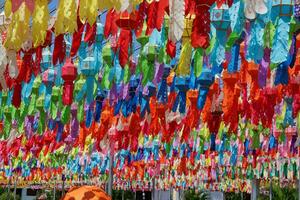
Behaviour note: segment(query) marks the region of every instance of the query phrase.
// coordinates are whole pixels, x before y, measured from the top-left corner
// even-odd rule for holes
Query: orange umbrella
[[[82,187],[77,186],[79,187],[74,187],[70,189],[63,199],[64,200],[111,200],[111,197],[105,193],[102,189],[95,186],[80,186]]]

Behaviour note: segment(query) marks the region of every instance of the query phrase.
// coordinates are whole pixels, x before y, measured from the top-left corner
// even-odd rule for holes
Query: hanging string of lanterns
[[[108,152],[112,151],[114,155],[115,188],[137,188],[149,184],[154,176],[158,181],[158,188],[178,187],[187,188],[196,188],[196,184],[222,190],[229,190],[229,185],[236,185],[237,190],[248,191],[248,181],[254,178],[264,179],[277,178],[291,182],[299,176],[300,86],[300,41],[299,2],[291,0],[260,1],[219,1],[162,0],[158,1],[140,0],[122,1],[118,0],[90,1],[60,0],[54,17],[50,15],[47,0],[32,1],[28,0],[16,1],[6,0],[5,5],[5,17],[12,20],[2,35],[0,47],[0,77],[1,91],[0,126],[0,164],[6,182],[13,174],[22,177],[24,182],[51,180],[56,176],[66,175],[68,180],[79,174],[103,178],[107,177],[109,162]]]

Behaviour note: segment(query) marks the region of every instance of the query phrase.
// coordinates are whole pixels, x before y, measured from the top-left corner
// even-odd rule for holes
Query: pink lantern
[[[66,105],[71,105],[72,103],[73,97],[74,83],[73,83],[77,76],[77,69],[71,61],[69,58],[62,68],[62,77],[64,81],[63,94],[63,104]]]

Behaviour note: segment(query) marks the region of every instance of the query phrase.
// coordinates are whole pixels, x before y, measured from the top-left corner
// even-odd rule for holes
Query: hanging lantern
[[[144,46],[148,43],[149,39],[149,37],[147,36],[142,36],[138,38],[137,37],[137,41],[141,44],[142,47],[141,48],[142,50]]]
[[[94,75],[95,73],[95,67],[94,63],[95,61],[94,57],[90,56],[88,56],[88,57],[84,59],[82,65],[79,66],[80,68],[81,73],[87,76],[92,75],[90,74]]]
[[[259,88],[258,81],[258,75],[259,71],[258,64],[256,64],[256,63],[252,61],[248,63],[248,72],[251,77],[251,84],[250,95],[251,97],[249,98],[255,97],[256,94],[259,94],[257,92]]]
[[[199,89],[197,105],[198,109],[203,109],[203,108],[205,104],[206,99],[208,91],[209,91],[209,87],[210,87],[214,80],[214,76],[209,68],[204,68],[201,74],[197,80],[197,83],[200,84],[200,88]]]
[[[236,73],[231,73],[226,70],[226,71],[223,72],[223,80],[229,83],[236,83],[239,78],[238,75],[240,74]]]
[[[195,15],[190,15],[192,16],[189,16],[185,18],[184,29],[182,37],[183,43],[186,41],[190,41],[191,39],[192,30],[193,26],[193,22],[195,18]]]
[[[77,69],[71,61],[69,58],[62,68],[62,74],[61,76],[64,81],[63,94],[63,104],[66,105],[71,105],[73,100],[73,97],[74,83],[73,83],[77,76]]]
[[[196,48],[202,48],[206,49],[209,45],[210,37],[209,35],[210,31],[210,23],[211,25],[210,18],[210,10],[211,6],[215,3],[215,0],[196,0],[195,3],[195,20],[193,20],[193,27],[191,37],[191,42],[193,47]]]
[[[103,48],[102,57],[106,64],[110,66],[112,65],[111,51],[110,47],[107,46]]]
[[[300,51],[297,55],[295,63],[295,71],[298,72],[300,71]]]
[[[291,17],[293,13],[293,4],[294,0],[274,0],[273,3],[271,13],[271,19],[276,28],[274,38],[278,38],[275,40],[273,40],[272,49],[270,59],[271,57],[271,63],[275,63],[278,64],[276,72],[280,72],[280,74],[284,75],[287,67],[285,62],[287,59],[288,54],[289,56],[289,48],[287,48],[289,41],[289,37]],[[283,78],[282,80],[275,80],[276,84],[280,83],[285,84],[286,84],[287,80]]]
[[[231,20],[230,22],[230,17],[229,10],[226,4],[226,7],[224,6],[220,8],[216,8],[212,9],[211,14],[211,22],[215,27],[218,30],[222,30],[226,31],[230,26]]]
[[[188,98],[190,102],[190,103],[192,106],[196,104],[197,102],[198,95],[198,91],[194,90],[190,90],[188,93]]]
[[[55,80],[56,76],[56,72],[54,68],[49,68],[51,69],[48,69],[44,72],[43,73],[42,79],[44,84],[49,85],[49,84],[53,84]]]
[[[296,127],[289,127],[285,129],[286,136],[289,138],[291,138],[296,135],[297,135],[297,131]]]
[[[120,15],[119,19],[116,20],[116,23],[119,28],[128,30],[132,30],[136,28],[137,27],[137,23],[136,14],[133,12],[129,14],[126,10],[125,12],[124,12]]]
[[[222,93],[218,95],[214,94],[213,97],[211,109],[211,113],[214,115],[219,116],[223,113],[222,108],[223,95],[224,96]]]
[[[156,89],[155,85],[153,85],[152,83],[148,85],[148,88],[149,94],[147,94],[151,97],[155,95],[156,93]]]
[[[210,14],[211,24],[215,27],[216,31],[216,41],[210,56],[212,66],[217,67],[217,68],[226,60],[225,53],[226,49],[225,49],[227,38],[227,32],[230,28],[231,21],[230,20],[230,16],[229,12],[228,5],[224,5],[220,8],[215,7],[212,9]],[[213,69],[213,71],[217,71],[215,70]]]
[[[300,20],[300,0],[295,0],[295,14],[294,14],[297,19]]]
[[[152,62],[150,63],[154,62],[155,59],[157,55],[157,50],[156,52],[157,46],[155,45],[149,45],[147,48],[147,54],[148,62]]]
[[[85,58],[79,66],[79,69],[82,75],[84,75],[86,79],[85,82],[87,90],[84,92],[86,95],[86,100],[89,105],[93,100],[94,96],[94,90],[95,76],[97,72],[97,70],[95,64],[95,58],[89,55],[89,56]],[[83,96],[80,97],[83,98]]]
[[[293,12],[293,7],[294,3],[292,2],[295,0],[273,0],[272,9],[272,15],[274,12],[274,16],[292,16]]]
[[[38,97],[38,99],[36,101],[36,107],[39,112],[39,117],[38,128],[38,132],[39,134],[43,134],[45,130],[46,126],[46,113],[44,109],[44,101],[45,99],[43,94],[42,96]]]
[[[282,130],[276,128],[273,132],[275,138],[278,139],[281,134],[282,134]]]
[[[169,16],[166,16],[164,19],[164,23],[163,21],[165,29],[165,30],[169,30],[170,25],[169,27],[170,21]]]
[[[42,76],[42,80],[46,87],[45,105],[45,108],[47,111],[50,106],[51,96],[52,92],[52,88],[53,88],[56,77],[56,72],[54,68],[50,68],[43,72]],[[51,61],[50,62],[51,64]]]
[[[179,112],[181,113],[185,113],[186,107],[186,94],[188,90],[189,82],[189,77],[182,77],[178,76],[176,77],[175,78],[175,86],[178,90],[178,94],[175,101],[173,106],[172,111],[175,112],[177,111],[177,107],[179,106]]]
[[[266,87],[266,91],[265,89],[266,93],[266,95],[269,96],[273,96],[275,98],[277,93],[277,89],[276,88]]]
[[[42,60],[41,65],[42,71],[44,71],[51,67],[52,61],[52,55],[49,49],[50,48],[44,48],[43,51],[42,56]]]
[[[96,122],[99,122],[101,117],[103,102],[104,101],[106,97],[108,92],[107,91],[101,92],[103,91],[98,91],[98,93],[95,100],[96,100],[96,104],[95,115],[94,114],[95,118],[94,116]]]

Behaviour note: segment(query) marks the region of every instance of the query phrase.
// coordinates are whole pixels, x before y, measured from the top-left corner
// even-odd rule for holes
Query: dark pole
[[[66,178],[64,174],[62,176],[62,196],[66,195],[65,194],[65,182]]]
[[[298,187],[298,199],[300,200],[300,179],[299,177],[297,182],[299,183],[297,183]]]
[[[54,191],[53,200],[57,199],[56,198],[56,177],[54,180]]]
[[[10,194],[9,196],[10,192],[10,187],[11,181],[11,177],[9,178],[8,187],[7,196],[9,200],[10,200]]]
[[[15,177],[14,188],[14,200],[16,200],[16,196],[17,184],[17,177]]]

